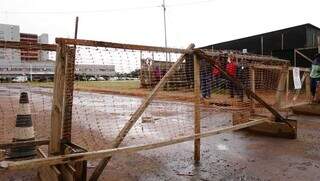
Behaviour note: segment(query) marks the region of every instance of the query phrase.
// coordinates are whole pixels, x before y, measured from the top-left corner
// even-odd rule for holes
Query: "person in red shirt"
[[[228,58],[228,62],[226,66],[226,72],[227,72],[229,76],[234,77],[236,77],[237,67],[236,62],[236,58],[233,56],[229,56]],[[230,91],[231,98],[233,98],[236,91],[236,88],[233,82],[229,80],[228,83],[228,87]]]
[[[218,90],[222,87],[220,86],[221,80],[220,80],[221,78],[221,72],[218,68],[217,69],[214,65],[212,69],[213,83],[213,90]],[[221,68],[220,58],[218,58],[217,61],[217,66]]]

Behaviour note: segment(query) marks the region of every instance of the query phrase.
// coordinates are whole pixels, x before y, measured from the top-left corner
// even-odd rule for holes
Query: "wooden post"
[[[281,71],[280,77],[277,90],[276,95],[276,102],[275,104],[277,108],[281,108],[282,103],[285,89],[286,79],[288,72],[288,66],[284,66],[282,70]]]
[[[284,34],[282,32],[281,37],[281,50],[285,49],[284,48]]]
[[[290,79],[290,71],[289,68],[287,73],[286,80],[286,87],[285,85],[286,89],[286,96],[285,94],[286,98],[286,104],[288,104],[289,97],[289,93]]]
[[[51,155],[55,155],[60,153],[61,151],[61,141],[62,131],[62,127],[63,97],[64,90],[65,70],[65,59],[66,49],[65,45],[58,45],[56,52],[56,61],[54,79],[53,99],[52,103],[51,122],[51,131],[49,148],[49,152]]]
[[[292,66],[296,67],[296,49],[294,49],[294,65]]]
[[[200,103],[201,99],[200,94],[200,62],[196,55],[194,53],[194,134],[200,134],[201,130],[200,123],[201,125],[200,110]],[[200,160],[200,148],[201,142],[200,138],[196,138],[194,141],[194,160],[197,164]]]
[[[260,41],[261,45],[261,55],[264,55],[264,38],[262,35],[260,38],[261,43]]]
[[[117,148],[121,143],[130,130],[143,113],[144,111],[150,103],[156,94],[160,89],[166,82],[168,78],[174,74],[177,68],[182,62],[185,58],[186,54],[182,54],[178,59],[172,66],[151,92],[145,99],[141,105],[139,107],[134,113],[129,120],[124,126],[119,133],[115,139],[112,146],[113,148]],[[98,165],[92,174],[89,180],[93,181],[97,180],[104,169],[111,158],[112,157],[106,157],[100,161]],[[195,46],[194,44],[190,44],[186,50],[188,51],[192,50]]]
[[[64,91],[63,100],[64,98],[63,105],[63,134],[62,136],[65,143],[69,143],[71,142],[71,138],[72,118],[72,114],[73,96],[74,84],[74,80],[75,74],[74,76],[75,64],[75,51],[74,47],[67,47],[66,60],[65,72]]]
[[[308,102],[311,100],[311,89],[310,85],[311,87],[310,83],[311,85],[310,72],[305,72],[306,76],[305,84],[306,98]]]
[[[255,89],[256,85],[255,80],[255,70],[254,66],[251,66],[250,69],[250,79],[251,87],[251,91],[255,93]],[[251,104],[251,113],[254,113],[255,109],[255,103],[254,99],[250,98],[251,102],[250,100]]]
[[[318,36],[318,53],[320,53],[320,36]]]

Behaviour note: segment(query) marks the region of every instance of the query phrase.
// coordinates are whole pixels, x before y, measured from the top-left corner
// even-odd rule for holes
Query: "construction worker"
[[[310,75],[311,79],[311,91],[313,100],[315,99],[317,86],[318,82],[320,82],[320,54],[317,54],[314,59],[313,63],[312,64]]]

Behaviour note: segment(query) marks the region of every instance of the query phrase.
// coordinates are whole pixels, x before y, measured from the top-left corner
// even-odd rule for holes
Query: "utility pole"
[[[165,0],[163,0],[163,4],[162,5],[163,9],[164,21],[164,29],[165,43],[165,48],[167,48],[167,36],[166,21],[166,9]],[[168,60],[168,54],[166,51],[166,63]]]

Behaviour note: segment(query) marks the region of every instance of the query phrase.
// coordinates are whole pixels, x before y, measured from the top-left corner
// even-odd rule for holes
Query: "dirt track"
[[[102,176],[101,180],[229,180],[320,180],[320,117],[299,117],[298,128],[298,139],[294,140],[280,139],[258,136],[243,132],[235,132],[202,139],[202,159],[199,165],[193,165],[193,142],[188,142],[153,150],[126,155],[118,155],[114,157]],[[77,142],[86,146],[92,150],[106,148],[121,126],[127,119],[132,111],[139,105],[141,99],[137,98],[111,95],[106,95],[83,93],[77,93],[75,97],[74,116],[75,123],[73,127],[74,132],[73,139]],[[140,123],[125,142],[124,145],[130,145],[138,143],[147,143],[188,133],[192,128],[191,123],[185,122],[192,114],[192,105],[170,102],[171,109],[167,109],[168,103],[164,101],[153,102],[151,109],[147,111],[146,116],[152,116],[157,118],[154,123],[144,124]],[[33,116],[38,138],[47,137],[49,128],[50,99],[51,95],[46,89],[32,89],[34,117]],[[1,142],[10,141],[10,129],[14,124],[17,96],[20,90],[19,86],[10,88],[10,99],[4,99],[8,94],[8,88],[1,87],[0,117],[1,121]],[[220,113],[212,113],[208,110],[203,110],[203,130],[222,125],[229,124],[230,116]],[[23,178],[15,173],[5,173],[0,176],[0,180],[9,180]],[[32,180],[36,178],[34,173],[29,173],[23,180],[28,179]],[[105,102],[112,104],[114,111],[105,107]],[[118,121],[104,122],[105,117]],[[89,167],[95,166],[95,162],[90,162]],[[172,108],[180,108],[172,112]],[[176,111],[180,114],[172,114]],[[90,168],[89,173],[94,169]],[[174,132],[178,128],[178,133]]]

